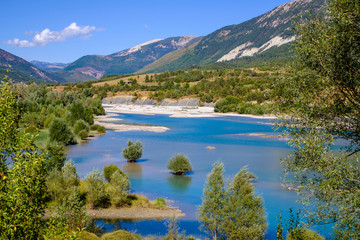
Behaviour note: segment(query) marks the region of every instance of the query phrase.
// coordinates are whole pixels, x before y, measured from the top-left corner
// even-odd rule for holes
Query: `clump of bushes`
[[[55,117],[52,121],[50,125],[49,131],[49,135],[50,141],[57,142],[66,145],[74,143],[74,136],[66,123],[63,119]]]
[[[134,143],[130,140],[129,140],[127,144],[127,148],[124,148],[123,150],[123,154],[124,158],[131,162],[134,162],[138,159],[142,157],[143,149],[142,143],[139,140]]]
[[[96,131],[100,133],[106,133],[106,131],[105,127],[95,124],[91,126],[90,129],[92,131]]]
[[[290,232],[286,239],[287,240],[324,240],[326,239],[315,232],[308,229],[302,228],[297,228]]]
[[[155,206],[159,208],[163,208],[166,207],[166,202],[164,198],[157,198],[155,201]]]
[[[175,154],[169,161],[167,167],[173,174],[178,175],[184,175],[186,172],[191,171],[192,171],[192,167],[188,157],[182,154]]]

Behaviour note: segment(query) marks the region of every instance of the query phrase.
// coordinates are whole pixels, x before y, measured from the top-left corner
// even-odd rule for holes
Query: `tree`
[[[135,161],[140,158],[142,157],[143,148],[142,144],[138,139],[134,144],[130,139],[127,144],[127,148],[124,148],[123,150],[123,154],[124,158],[128,160],[129,161]]]
[[[256,178],[251,172],[250,174],[245,166],[237,173],[232,182],[227,188],[226,195],[226,201],[224,207],[224,215],[221,222],[222,234],[230,239],[249,239],[253,240],[260,239],[264,239],[267,226],[265,216],[265,210],[263,206],[263,199],[259,196],[254,196],[254,190],[255,188],[250,181]]]
[[[66,155],[64,151],[64,147],[63,145],[58,143],[59,142],[51,142],[47,144],[46,148],[49,154],[48,158],[47,163],[46,162],[48,172],[52,169],[54,168],[60,170],[66,160]]]
[[[110,183],[107,188],[106,190],[110,197],[110,201],[112,205],[118,207],[122,206],[127,203],[127,198],[130,192],[130,183],[128,177],[120,171],[118,170],[111,175]]]
[[[20,118],[20,112],[16,103],[17,95],[13,90],[11,84],[6,79],[1,82],[0,89],[0,223],[0,239],[40,239],[44,226],[42,217],[44,213],[45,206],[46,188],[45,182],[46,174],[45,164],[46,152],[41,152],[35,148],[33,142],[34,136],[27,134],[21,134],[18,128],[18,121]]]
[[[88,203],[90,203],[91,204],[93,208],[102,207],[107,207],[110,205],[110,201],[109,196],[106,192],[105,189],[105,184],[104,179],[99,170],[97,169],[89,173],[85,179],[84,186],[87,196]]]
[[[124,172],[117,166],[113,164],[109,164],[111,165],[104,166],[103,173],[106,180],[110,183],[112,175],[116,172],[118,171],[122,175],[126,176]]]
[[[278,87],[279,101],[281,109],[293,113],[292,117],[280,121],[280,127],[286,127],[287,133],[291,136],[290,144],[295,150],[283,163],[288,174],[294,175],[297,184],[301,184],[300,193],[301,199],[306,207],[311,201],[315,206],[307,207],[310,222],[323,224],[335,222],[335,238],[342,239],[360,239],[360,214],[359,209],[360,175],[359,162],[360,138],[360,96],[359,92],[360,78],[360,32],[359,28],[360,22],[359,14],[360,10],[360,2],[349,0],[332,0],[328,6],[327,17],[311,17],[300,22],[296,27],[296,31],[299,36],[295,49],[298,56],[298,67],[278,81]],[[334,141],[339,138],[345,139],[347,146],[339,151],[334,150]]]
[[[51,123],[50,126],[49,131],[49,135],[50,141],[58,142],[58,143],[66,145],[74,143],[74,137],[70,129],[64,120],[60,118],[54,118]]]
[[[65,198],[69,197],[71,193],[72,193],[78,188],[80,181],[74,164],[72,160],[68,160],[63,166],[60,170],[53,168],[48,174],[46,182],[47,187],[49,195],[52,199],[59,203]]]
[[[169,160],[167,166],[167,168],[171,171],[176,175],[183,175],[187,172],[192,170],[191,164],[189,160],[185,155],[181,154],[176,154],[171,158]]]
[[[224,168],[222,163],[218,162],[213,164],[213,168],[208,177],[204,188],[203,195],[202,203],[199,209],[198,218],[201,223],[201,228],[207,233],[212,235],[215,240],[220,237],[221,229],[221,224],[225,202],[225,197],[224,182],[223,178]]]

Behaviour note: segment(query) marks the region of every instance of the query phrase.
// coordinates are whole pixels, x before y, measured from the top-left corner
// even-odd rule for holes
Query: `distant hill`
[[[9,70],[8,76],[15,82],[24,82],[33,81],[37,83],[55,83],[60,79],[38,68],[29,62],[8,52],[4,50],[0,49],[0,75],[4,76],[7,70]]]
[[[173,51],[184,48],[195,41],[196,41],[197,37],[187,36],[181,37],[173,37],[165,39],[158,39],[115,53],[106,56],[98,55],[90,55],[82,57],[64,68],[59,74],[68,81],[71,81],[68,76],[70,75],[79,74],[87,76],[88,79],[100,79],[103,75],[114,74],[126,74],[133,73],[150,64],[165,55]]]
[[[41,69],[48,72],[56,72],[61,70],[69,64],[61,63],[53,63],[43,62],[34,60],[30,62],[32,64],[40,69]]]
[[[179,50],[171,53],[171,55],[182,55],[170,61],[164,61],[160,59],[138,71],[141,72],[159,72],[167,70],[173,70],[185,68],[193,66],[202,66],[218,62],[225,62],[243,58],[247,58],[262,55],[271,49],[277,48],[295,41],[295,35],[292,30],[294,18],[311,10],[316,13],[324,6],[325,0],[295,0],[277,7],[271,11],[247,21],[237,25],[232,25],[221,28],[206,36],[186,51],[186,53],[182,52],[178,54]],[[290,55],[287,47],[281,49]],[[271,55],[266,56],[271,59]],[[167,55],[162,58],[168,58]]]

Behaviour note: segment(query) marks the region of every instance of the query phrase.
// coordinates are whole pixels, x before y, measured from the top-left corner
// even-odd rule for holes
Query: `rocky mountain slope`
[[[10,71],[6,74],[15,82],[24,82],[33,81],[39,83],[55,83],[59,79],[52,75],[38,68],[32,64],[27,61],[8,52],[4,50],[0,49],[0,75],[3,77],[8,69]]]
[[[217,30],[210,34],[204,37],[184,54],[170,62],[168,61],[164,64],[160,65],[161,59],[139,71],[142,72],[154,72],[168,70],[173,70],[188,67],[194,65],[204,65],[212,63],[229,61],[246,57],[252,57],[264,53],[269,50],[295,41],[295,35],[292,30],[294,18],[300,15],[305,14],[310,10],[316,13],[320,11],[326,0],[295,0],[280,6],[260,16],[240,24],[227,26]]]
[[[165,55],[173,51],[187,47],[190,44],[197,39],[197,37],[187,36],[182,37],[175,37],[164,39],[158,39],[115,53],[106,56],[98,55],[90,55],[82,57],[64,68],[62,72],[58,72],[70,81],[71,79],[67,78],[66,74],[71,74],[80,73],[88,76],[88,79],[98,79],[104,75],[111,74],[126,74],[135,72]]]

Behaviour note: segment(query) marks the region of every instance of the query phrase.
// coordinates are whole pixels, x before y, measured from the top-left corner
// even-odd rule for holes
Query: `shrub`
[[[124,158],[128,160],[129,161],[135,161],[140,158],[141,158],[143,149],[142,143],[140,141],[136,141],[136,143],[133,143],[130,139],[127,144],[127,148],[124,148],[123,150],[123,154]]]
[[[287,237],[286,240],[323,240],[326,238],[324,238],[315,232],[304,228],[296,228],[298,229],[294,229]]]
[[[127,204],[127,198],[130,191],[130,183],[127,176],[123,174],[119,169],[112,174],[111,178],[110,183],[107,188],[107,192],[109,195],[111,204],[117,207],[119,207]]]
[[[89,135],[89,133],[84,129],[82,130],[78,133],[78,136],[82,139],[84,139],[88,137]]]
[[[121,175],[127,176],[123,173],[119,167],[113,164],[109,164],[111,165],[104,166],[103,173],[105,178],[109,183],[111,180],[111,178],[113,174],[117,171],[119,171]]]
[[[97,131],[100,133],[106,133],[106,131],[105,127],[101,126],[98,126]]]
[[[50,170],[53,168],[60,170],[62,166],[63,166],[66,159],[66,155],[64,151],[64,147],[63,145],[56,142],[51,142],[47,144],[46,149],[47,149],[49,154],[46,165],[47,165],[47,169]]]
[[[192,170],[191,164],[189,160],[185,155],[181,154],[175,154],[168,162],[167,168],[174,174],[178,175],[182,175],[186,173],[187,172]]]
[[[87,196],[88,203],[90,203],[91,204],[93,208],[102,207],[108,207],[110,204],[110,200],[108,195],[105,191],[105,183],[103,177],[100,173],[98,169],[96,169],[89,173],[87,177],[85,179],[84,186]]]
[[[72,133],[66,123],[63,119],[57,118],[55,117],[52,121],[50,125],[49,132],[50,141],[52,141],[64,144],[65,145],[71,144],[74,143],[74,137]]]
[[[95,124],[91,126],[90,129],[92,131],[96,131],[100,133],[106,133],[105,127]]]
[[[155,201],[155,206],[159,208],[163,208],[166,207],[166,202],[164,198],[157,198]]]
[[[89,132],[89,124],[83,120],[81,119],[82,120],[77,120],[74,126],[74,133],[77,134],[81,131],[84,130],[87,132]]]
[[[98,240],[101,239],[94,234],[86,231],[82,231],[79,235],[80,236],[78,236],[80,240]]]
[[[126,240],[132,240],[136,239],[132,234],[126,231],[122,230],[120,230],[110,233],[108,233],[104,234],[101,238],[101,240],[119,240],[117,239]]]
[[[91,131],[97,131],[97,130],[100,125],[94,124],[95,125],[91,125],[90,128]]]

